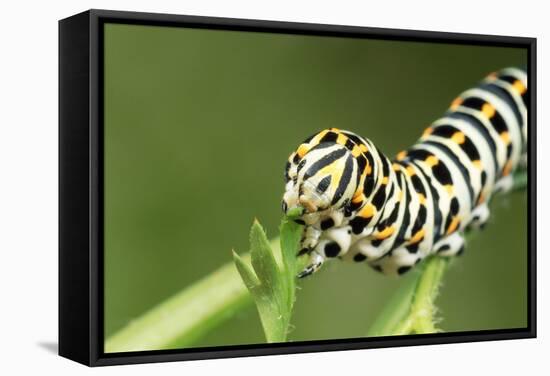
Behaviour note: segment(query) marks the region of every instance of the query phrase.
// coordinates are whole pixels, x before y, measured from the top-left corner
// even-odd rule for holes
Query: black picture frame
[[[536,69],[536,38],[467,34],[282,22],[98,10],[90,10],[59,21],[59,355],[89,366],[248,356],[356,349],[512,339],[536,337]],[[104,23],[118,23],[280,33],[443,43],[519,47],[527,49],[530,99],[529,113],[528,244],[528,277],[527,314],[528,324],[526,328],[352,339],[345,339],[269,344],[244,345],[104,354],[103,349],[103,257],[102,253],[103,163],[102,125],[103,113],[103,27]]]

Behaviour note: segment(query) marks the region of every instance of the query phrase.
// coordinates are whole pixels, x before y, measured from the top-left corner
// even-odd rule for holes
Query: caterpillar
[[[295,221],[304,225],[299,255],[309,255],[309,263],[297,277],[305,277],[317,271],[326,260],[337,258],[357,262],[365,262],[376,270],[389,275],[400,275],[408,271],[429,255],[435,254],[448,257],[461,254],[464,249],[464,231],[468,228],[483,228],[489,217],[488,199],[497,191],[506,191],[512,188],[512,172],[521,164],[527,164],[527,72],[518,68],[506,68],[488,75],[478,85],[463,92],[452,102],[446,113],[427,128],[417,142],[390,160],[369,140],[349,131],[332,128],[323,130],[306,139],[288,158],[285,169],[285,190],[281,206],[285,213],[296,207],[303,208],[302,214]]]

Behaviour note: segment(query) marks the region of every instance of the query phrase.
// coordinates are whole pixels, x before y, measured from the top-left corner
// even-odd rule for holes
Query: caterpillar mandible
[[[304,225],[299,255],[308,254],[310,262],[298,276],[305,277],[317,271],[325,260],[336,258],[358,262],[366,262],[375,269],[386,274],[401,275],[429,255],[451,256],[460,254],[464,248],[464,230],[469,227],[481,228],[489,218],[488,201],[492,194],[500,190],[509,190],[512,185],[512,173],[518,165],[527,163],[527,72],[517,68],[507,68],[490,74],[477,86],[465,91],[454,100],[445,114],[428,127],[417,142],[390,160],[369,140],[349,131],[332,128],[321,131],[305,140],[290,156],[285,167],[285,191],[281,206],[285,213],[298,206],[304,209],[303,213],[296,221]]]

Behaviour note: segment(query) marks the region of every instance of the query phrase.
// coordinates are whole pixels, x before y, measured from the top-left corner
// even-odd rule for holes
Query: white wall
[[[262,2],[197,0],[189,1],[98,1],[5,1],[2,6],[0,72],[0,167],[0,300],[0,372],[5,375],[18,374],[29,371],[75,375],[93,373],[139,375],[154,372],[165,374],[253,373],[262,375],[355,373],[368,375],[406,373],[429,375],[500,374],[521,374],[538,368],[548,370],[549,302],[549,259],[543,236],[550,223],[547,215],[539,214],[539,255],[538,263],[539,339],[495,342],[279,356],[89,369],[53,355],[52,350],[57,340],[57,20],[89,8],[100,8],[230,17],[477,33],[538,37],[538,117],[539,213],[548,210],[548,174],[549,152],[544,149],[544,140],[550,140],[548,110],[548,79],[549,11],[544,9],[544,1],[505,2],[501,1],[362,1],[300,2],[277,0]]]

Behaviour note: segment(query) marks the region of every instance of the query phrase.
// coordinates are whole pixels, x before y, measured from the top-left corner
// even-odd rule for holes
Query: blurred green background
[[[242,253],[248,250],[248,231],[255,216],[274,237],[281,217],[280,201],[283,191],[283,166],[289,154],[307,136],[329,126],[351,130],[373,140],[386,154],[392,155],[416,141],[423,129],[444,112],[453,98],[490,72],[511,65],[527,65],[527,52],[521,49],[274,34],[109,24],[105,25],[105,316],[105,337],[112,334],[134,318],[230,260],[232,248]],[[438,303],[441,329],[449,331],[526,327],[527,194],[520,192],[496,198],[492,204],[491,223],[469,243],[464,256],[455,260],[448,273]],[[381,275],[366,266],[336,261],[328,263],[321,272],[301,283],[292,323],[296,326],[290,335],[292,341],[362,337],[401,280]],[[261,343],[265,341],[255,308],[251,306],[198,342],[196,346]]]

